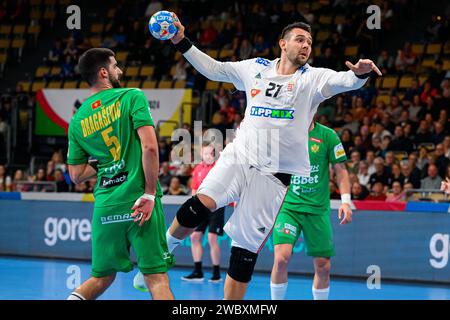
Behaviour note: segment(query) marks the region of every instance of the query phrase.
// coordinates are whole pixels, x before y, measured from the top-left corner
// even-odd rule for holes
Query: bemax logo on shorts
[[[87,219],[73,219],[63,218],[59,219],[54,217],[50,217],[45,220],[44,226],[44,230],[45,236],[44,241],[47,246],[53,246],[59,241],[74,241],[79,240],[83,242],[90,241],[91,237],[91,222]]]
[[[123,172],[111,178],[103,177],[101,178],[99,186],[101,188],[109,188],[120,185],[126,181],[127,181],[128,172]]]

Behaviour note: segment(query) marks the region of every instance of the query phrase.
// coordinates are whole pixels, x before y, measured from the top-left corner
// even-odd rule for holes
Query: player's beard
[[[119,78],[113,78],[110,74],[109,76],[109,80],[113,88],[121,88],[121,86]]]
[[[289,60],[291,63],[299,68],[306,64],[308,57],[307,57],[303,59],[302,60],[301,56],[296,53],[292,53],[294,54],[289,54],[287,55]]]

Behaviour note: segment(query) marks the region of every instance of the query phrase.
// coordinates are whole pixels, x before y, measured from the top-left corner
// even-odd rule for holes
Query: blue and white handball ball
[[[173,23],[175,19],[169,11],[158,11],[150,17],[149,25],[149,29],[151,33],[156,39],[163,40],[168,40],[172,38],[176,33],[177,29]]]

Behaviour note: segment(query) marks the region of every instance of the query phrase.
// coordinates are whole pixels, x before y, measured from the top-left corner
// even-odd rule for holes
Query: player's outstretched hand
[[[446,178],[446,181],[442,181],[441,186],[441,191],[443,191],[447,194],[450,194],[450,179],[448,178]]]
[[[340,206],[339,210],[338,217],[341,221],[340,224],[347,224],[351,222],[352,220],[352,211],[350,205],[346,203],[344,203]],[[343,220],[342,218],[342,214],[344,214]]]
[[[356,75],[360,75],[368,73],[372,71],[372,70],[376,72],[379,76],[382,76],[382,74],[378,67],[369,59],[361,59],[354,65],[348,61],[345,62],[346,66],[356,74]]]
[[[173,12],[171,12],[172,15],[174,19],[174,24],[177,29],[178,29],[176,34],[171,38],[172,43],[175,44],[179,43],[185,36],[184,34],[185,28],[181,23],[179,19],[175,13]]]
[[[154,202],[155,201],[140,197],[134,204],[134,206],[130,209],[134,211],[131,216],[135,218],[134,222],[140,221],[139,226],[142,226],[145,222],[149,220],[152,214],[154,206]]]

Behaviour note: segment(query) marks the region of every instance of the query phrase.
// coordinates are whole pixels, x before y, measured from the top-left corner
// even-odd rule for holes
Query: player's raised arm
[[[185,27],[181,23],[175,13],[172,13],[174,17],[174,24],[178,30],[176,34],[171,39],[177,50],[181,52],[191,65],[204,76],[209,79],[215,81],[220,81],[233,83],[238,89],[242,90],[244,89],[238,74],[236,68],[233,68],[232,63],[228,62],[221,62],[214,59],[204,53],[192,44],[190,40],[184,34]]]
[[[374,71],[380,76],[382,76],[382,74],[378,67],[369,59],[360,59],[354,66],[350,61],[346,61],[346,65],[351,70],[340,72],[334,72],[327,80],[321,89],[321,94],[326,98],[333,96],[340,93],[359,89],[365,84],[371,72]]]

